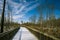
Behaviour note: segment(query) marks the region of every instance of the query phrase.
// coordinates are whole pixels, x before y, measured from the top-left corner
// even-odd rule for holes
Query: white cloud
[[[18,10],[17,10],[16,14],[19,14],[19,12],[22,12],[25,8],[33,3],[37,2],[35,1],[28,3],[25,5],[21,5],[21,8]]]
[[[10,6],[14,6],[12,7],[17,8],[23,4],[21,4],[17,3],[12,1],[13,0],[8,0],[8,4],[9,2]]]
[[[16,14],[17,14],[23,10],[25,6],[22,6],[19,11],[16,12]]]
[[[33,5],[29,7],[30,8],[24,8],[26,6],[22,7],[23,9],[24,7],[23,11],[24,10],[26,11],[24,12],[21,11],[22,9],[20,9],[18,13],[20,12],[20,10],[22,14],[23,15],[17,15],[13,16],[14,21],[15,20],[18,20],[19,18],[23,18],[26,13],[31,10],[35,8],[40,4],[37,3]]]
[[[18,8],[22,6],[22,4],[17,4],[19,3],[14,2],[11,0],[8,1],[8,2],[11,7],[13,7],[12,10],[13,13],[15,14],[17,12]]]
[[[13,16],[14,21],[16,18],[16,20],[20,18],[23,18],[25,14],[26,13],[31,10],[37,7],[39,4],[38,3],[34,5],[29,8],[26,8],[28,9],[24,12],[25,13],[21,15],[17,15]],[[23,12],[22,11],[22,13],[23,13]]]
[[[22,10],[25,10],[20,13],[26,13],[35,8],[40,5],[38,4],[40,3],[37,3],[33,5],[27,8],[27,7]]]
[[[24,18],[22,17],[26,14],[21,14],[23,15],[14,15],[13,18],[14,20],[20,18]]]
[[[15,14],[19,14],[24,12],[21,12],[25,9],[27,9],[25,8],[33,3],[38,2],[36,1],[30,2],[26,2],[26,4],[19,3],[21,4],[11,1],[13,0],[8,0],[8,4],[9,3],[12,8],[13,6],[13,11],[11,11]]]
[[[27,10],[23,13],[26,13],[31,10],[35,8],[40,4],[38,3],[37,3],[32,6],[26,9]]]
[[[9,5],[12,7],[13,7],[13,9],[12,13],[14,14],[18,14],[20,15],[13,15],[13,20],[15,20],[15,22],[18,21],[19,18],[22,18],[26,15],[24,14],[31,10],[37,7],[38,4],[33,4],[35,5],[28,7],[30,8],[25,8],[30,5],[32,5],[30,4],[37,2],[35,1],[24,4],[19,4],[15,2],[11,1],[13,0],[8,0]],[[1,4],[1,10],[2,8],[2,2]],[[22,11],[25,10],[24,12]],[[19,11],[18,9],[19,7]],[[19,14],[20,12],[21,14]],[[6,8],[7,10],[7,7]]]

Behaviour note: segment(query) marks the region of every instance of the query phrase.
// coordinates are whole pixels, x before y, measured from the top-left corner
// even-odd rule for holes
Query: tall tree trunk
[[[3,32],[4,20],[4,16],[5,8],[6,0],[4,0],[3,7],[3,9],[1,21],[1,34]]]

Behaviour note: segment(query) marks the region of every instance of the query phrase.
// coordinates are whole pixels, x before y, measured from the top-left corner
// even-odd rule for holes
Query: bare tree
[[[36,23],[36,15],[32,15],[31,17],[30,15],[29,21],[34,24]]]
[[[50,24],[53,28],[53,23],[56,18],[55,19],[54,11],[55,7],[54,9],[54,4],[50,4],[52,5],[49,5],[49,9],[51,10],[50,14],[50,18],[49,18],[51,22],[50,23]]]
[[[49,24],[49,5],[48,0],[46,0],[45,3],[46,15],[46,25],[48,28]]]
[[[44,9],[43,5],[39,5],[37,8],[39,12],[39,13],[40,16],[38,21],[40,24],[42,28],[43,20],[43,7]]]
[[[3,7],[2,17],[1,22],[1,34],[3,32],[4,20],[4,16],[5,8],[6,0],[4,0]]]

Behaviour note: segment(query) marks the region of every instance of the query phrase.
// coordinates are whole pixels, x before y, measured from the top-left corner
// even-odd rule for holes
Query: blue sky
[[[6,7],[5,14],[7,14],[9,9],[10,13],[14,14],[13,15],[13,20],[14,22],[18,22],[21,23],[21,21],[22,21],[26,22],[30,20],[28,20],[29,18],[29,17],[35,14],[36,14],[37,17],[39,17],[39,13],[37,8],[39,5],[43,5],[47,2],[44,0],[6,0]],[[60,1],[58,0],[48,0],[49,5],[50,4],[54,4],[55,6],[54,12],[56,17],[56,18],[60,17]],[[2,12],[2,5],[3,7],[2,3],[3,5],[3,0],[0,0],[0,16]],[[43,12],[44,17],[45,19],[46,12],[45,8]]]

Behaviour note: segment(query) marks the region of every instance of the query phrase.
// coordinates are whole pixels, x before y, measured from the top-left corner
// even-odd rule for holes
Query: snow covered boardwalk
[[[21,27],[12,40],[38,40],[38,38],[33,35],[27,28],[23,27]]]

